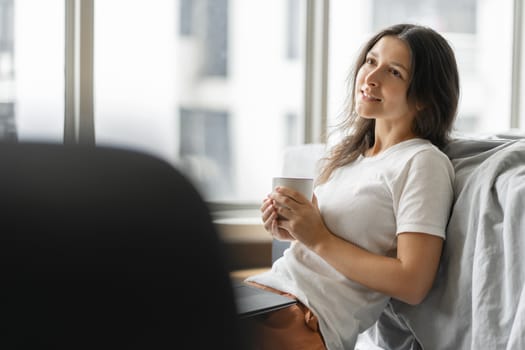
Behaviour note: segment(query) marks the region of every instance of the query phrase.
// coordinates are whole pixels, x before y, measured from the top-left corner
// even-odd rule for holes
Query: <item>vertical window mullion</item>
[[[513,32],[512,53],[511,92],[511,106],[510,127],[518,129],[524,125],[519,122],[525,120],[524,111],[521,103],[524,93],[521,82],[523,78],[524,73],[522,69],[523,63],[523,49],[525,34],[523,25],[521,23],[524,17],[523,11],[525,10],[521,0],[514,0],[513,5],[514,9],[513,14]]]
[[[64,143],[80,143],[95,144],[94,121],[93,76],[93,46],[94,0],[65,0],[66,17],[65,50],[65,100]]]
[[[305,74],[305,97],[304,101],[305,131],[305,143],[311,143],[326,142],[325,135],[327,121],[327,95],[328,33],[329,23],[328,19],[329,9],[329,0],[307,0],[306,19]]]

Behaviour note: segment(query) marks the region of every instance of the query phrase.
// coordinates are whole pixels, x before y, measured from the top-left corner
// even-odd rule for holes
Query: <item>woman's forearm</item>
[[[423,300],[432,285],[438,266],[443,242],[440,237],[418,233],[404,233],[399,235],[398,253],[396,257],[390,257],[374,254],[333,234],[325,235],[323,239],[310,248],[341,273],[348,278],[369,288],[410,304],[418,304]]]

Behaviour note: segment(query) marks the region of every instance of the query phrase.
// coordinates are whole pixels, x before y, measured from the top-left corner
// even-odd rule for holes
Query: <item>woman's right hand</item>
[[[260,208],[262,215],[262,222],[263,220],[265,230],[271,234],[273,238],[283,241],[291,241],[296,239],[285,229],[279,227],[279,219],[272,199],[269,196],[264,199],[262,204]]]

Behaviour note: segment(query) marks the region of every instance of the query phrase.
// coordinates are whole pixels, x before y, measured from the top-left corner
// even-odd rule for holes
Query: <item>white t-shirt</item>
[[[335,171],[329,181],[315,188],[320,210],[326,225],[331,232],[367,250],[377,254],[396,256],[397,234],[404,232],[421,232],[444,238],[453,199],[453,188],[454,170],[448,157],[428,141],[421,139],[412,139],[397,144],[372,157],[360,157],[350,164]],[[247,279],[292,294],[312,310],[319,320],[320,330],[329,349],[353,349],[358,334],[372,325],[377,319],[388,301],[389,297],[374,291],[348,279],[317,255],[299,242],[293,242],[280,258],[274,262],[271,270]]]

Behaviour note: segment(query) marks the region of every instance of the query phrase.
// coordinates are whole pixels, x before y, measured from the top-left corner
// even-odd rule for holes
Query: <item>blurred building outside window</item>
[[[282,154],[286,147],[304,143],[308,132],[305,122],[305,83],[307,79],[305,61],[307,10],[308,0],[120,0],[102,1],[94,0],[94,106],[95,136],[97,144],[130,148],[153,154],[166,160],[186,173],[209,202],[257,206],[270,190],[271,177],[279,173]],[[511,114],[513,35],[513,0],[417,0],[389,1],[325,0],[329,4],[327,121],[329,130],[339,121],[346,91],[345,81],[358,51],[371,34],[388,25],[400,22],[412,22],[430,26],[442,33],[455,49],[460,70],[461,96],[456,131],[472,133],[494,133],[511,128]],[[11,140],[44,140],[63,143],[64,125],[64,41],[65,0],[0,0],[0,138]]]

